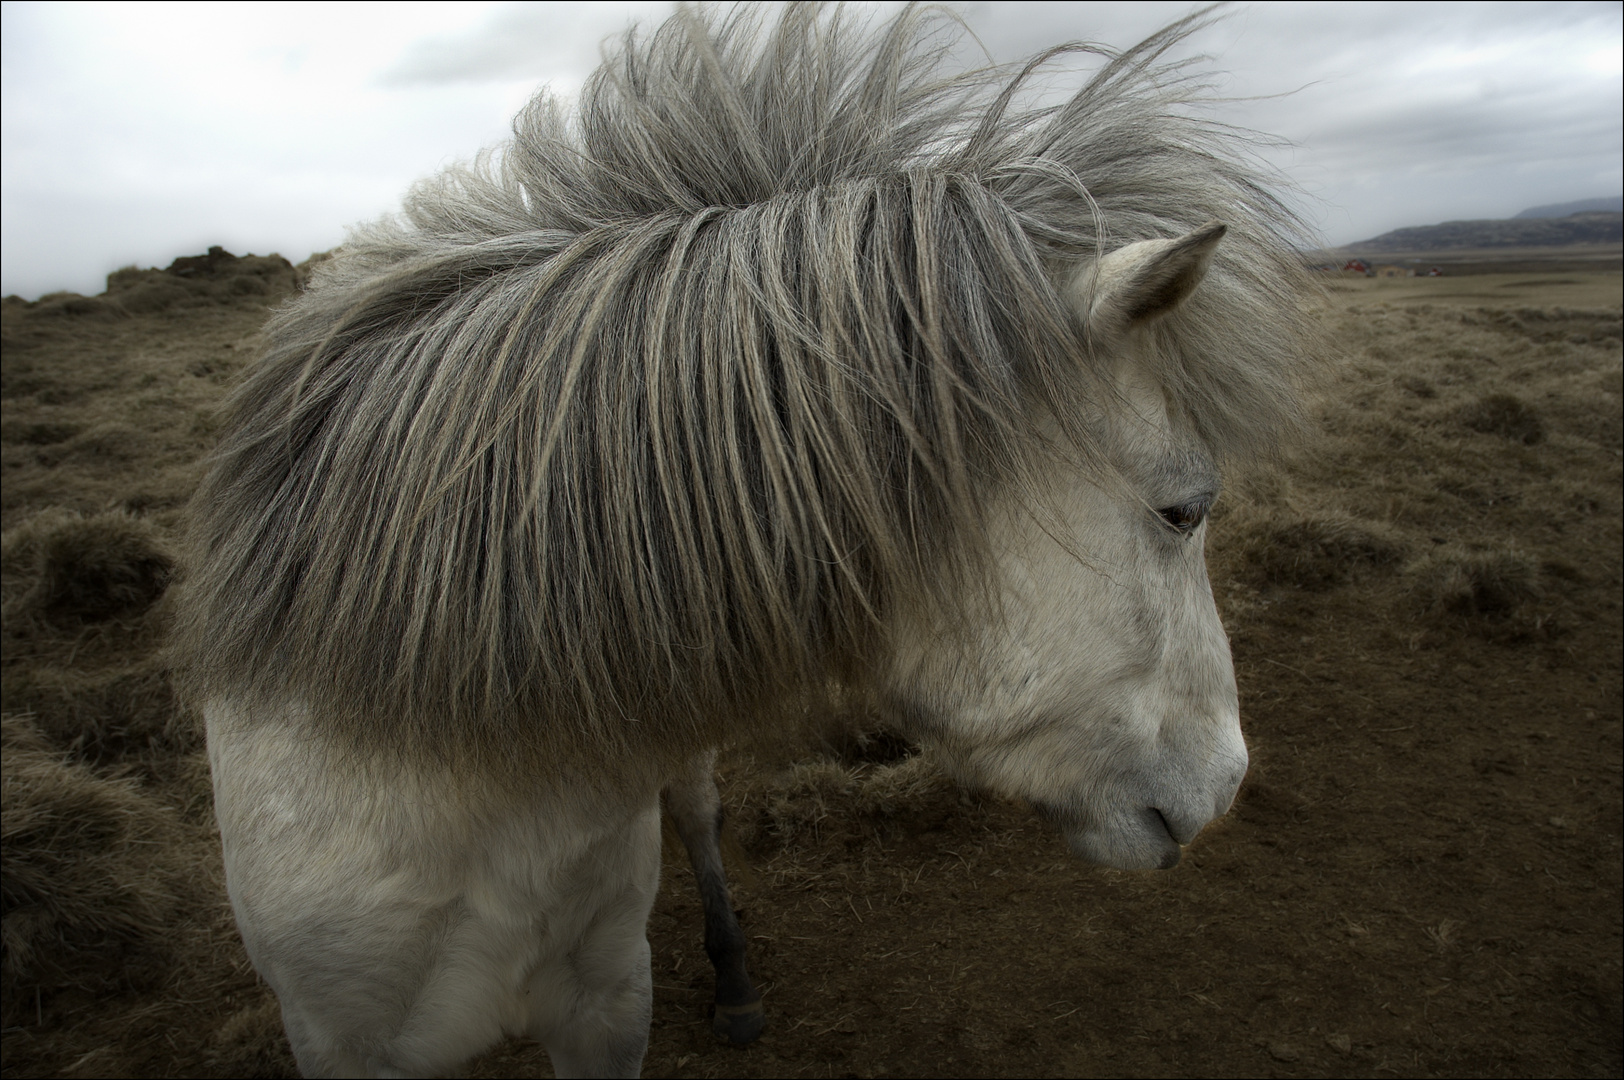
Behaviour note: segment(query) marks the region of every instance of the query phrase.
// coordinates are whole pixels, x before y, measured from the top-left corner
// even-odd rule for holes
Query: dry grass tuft
[[[1436,386],[1426,379],[1411,375],[1399,375],[1392,381],[1395,387],[1419,399],[1430,400],[1439,396]]]
[[[1516,396],[1506,393],[1494,393],[1485,396],[1461,409],[1458,415],[1466,427],[1478,432],[1497,435],[1527,445],[1534,445],[1544,440],[1546,434],[1543,419],[1537,411]]]
[[[126,761],[132,753],[164,762],[201,748],[200,726],[193,715],[180,710],[166,666],[150,659],[126,665],[89,670],[59,665],[37,665],[8,676],[3,706],[10,711],[27,711],[33,715],[35,726],[56,746],[72,751],[93,762]]]
[[[119,422],[98,423],[60,445],[41,452],[42,464],[56,465],[73,460],[88,465],[122,464],[148,459],[153,455],[154,440],[151,434]]]
[[[825,846],[852,848],[874,838],[889,839],[903,833],[916,833],[940,826],[958,807],[955,785],[925,755],[916,752],[888,764],[846,763],[826,756],[803,761],[769,774],[759,770],[727,790],[732,833],[747,850],[758,853]]]
[[[3,975],[7,1005],[19,1004],[21,988],[75,986],[93,990],[141,984],[146,973],[165,968],[170,957],[173,924],[191,894],[196,873],[194,841],[173,811],[126,777],[98,775],[92,768],[52,750],[28,716],[7,716],[0,723],[4,752],[0,762],[0,804],[3,808],[0,935],[4,946]]]
[[[1350,583],[1368,571],[1394,569],[1405,560],[1407,543],[1390,529],[1372,522],[1357,522],[1347,518],[1264,514],[1226,526],[1226,555],[1237,567],[1239,575],[1260,586],[1283,586],[1318,591]]]
[[[43,295],[27,307],[32,316],[46,318],[77,317],[88,317],[99,320],[117,319],[124,313],[120,306],[111,302],[104,296],[87,297],[73,292],[56,292]]]
[[[117,617],[142,615],[165,592],[174,568],[174,560],[152,523],[119,510],[87,517],[61,510],[42,513],[3,535],[1,561],[8,570],[32,570],[33,583],[27,590],[5,604],[6,620],[37,618],[59,625],[91,623]]]
[[[74,424],[45,422],[8,425],[0,436],[5,443],[44,446],[56,445],[72,439],[82,431],[80,425]]]
[[[1424,558],[1411,570],[1420,585],[1420,594],[1429,609],[1467,616],[1505,617],[1524,603],[1541,595],[1541,570],[1536,560],[1512,549],[1487,551],[1443,551]]]
[[[226,1019],[215,1032],[205,1055],[215,1075],[240,1077],[246,1080],[297,1076],[297,1066],[283,1032],[283,1021],[279,1005],[268,989],[263,989],[262,996]]]

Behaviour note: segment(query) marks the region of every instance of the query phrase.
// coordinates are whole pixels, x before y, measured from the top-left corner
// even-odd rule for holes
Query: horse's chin
[[[1045,807],[1045,814],[1057,823],[1073,853],[1088,862],[1118,870],[1166,870],[1175,867],[1181,859],[1182,850],[1159,811],[1146,807],[1131,815],[1113,815],[1107,820],[1087,820],[1065,812]]]

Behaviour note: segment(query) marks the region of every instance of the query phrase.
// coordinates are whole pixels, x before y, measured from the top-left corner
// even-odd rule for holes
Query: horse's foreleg
[[[638,1077],[649,1038],[652,1004],[650,953],[646,935],[648,915],[658,889],[660,870],[660,829],[658,808],[652,798],[643,812],[607,842],[582,850],[570,893],[562,898],[550,921],[557,950],[532,975],[528,993],[531,1035],[545,1045],[557,1076]]]
[[[637,919],[620,920],[624,925],[613,925],[613,921],[585,939],[572,957],[573,979],[548,981],[551,985],[536,985],[532,996],[549,1011],[559,1011],[545,998],[558,994],[562,980],[571,998],[568,1021],[537,1033],[542,1039],[557,1077],[639,1077],[648,1042],[652,1010],[652,986],[649,948],[643,931],[647,918],[646,908]]]
[[[500,855],[479,858],[491,846],[439,787],[396,770],[389,785],[343,754],[329,750],[301,708],[293,705],[250,712],[229,701],[204,705],[228,889],[248,956],[278,996],[291,1047],[303,1076],[383,1077],[444,1075],[498,1041],[524,1001],[511,969],[529,964],[545,944],[532,916],[534,883],[492,880],[482,866],[517,863]],[[470,897],[519,894],[510,911]],[[526,842],[541,829],[518,829]]]
[[[765,1021],[760,992],[754,987],[745,965],[745,940],[732,903],[720,852],[721,803],[714,779],[715,751],[694,758],[686,771],[666,787],[666,807],[689,854],[701,898],[705,919],[704,946],[715,972],[715,1010],[712,1030],[739,1046],[758,1039]]]

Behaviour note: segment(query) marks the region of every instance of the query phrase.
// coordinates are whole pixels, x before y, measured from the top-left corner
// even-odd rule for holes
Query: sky
[[[542,85],[570,96],[597,64],[601,41],[634,23],[655,24],[671,3],[491,3],[65,4],[6,2],[0,32],[0,293],[100,292],[107,273],[124,265],[159,266],[217,243],[238,254],[278,252],[296,262],[342,243],[345,227],[390,212],[413,180],[500,142],[518,108]],[[1403,226],[1458,219],[1507,217],[1529,207],[1621,192],[1624,8],[1618,3],[1277,3],[1233,4],[1226,18],[1188,42],[1183,54],[1206,54],[1223,102],[1217,117],[1285,140],[1265,156],[1301,189],[1300,206],[1328,244],[1348,243]],[[1087,40],[1124,48],[1195,8],[1187,3],[953,3],[994,60],[1016,60],[1063,40]]]

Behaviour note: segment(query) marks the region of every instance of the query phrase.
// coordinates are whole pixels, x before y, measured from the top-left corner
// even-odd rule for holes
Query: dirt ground
[[[706,1020],[711,986],[691,874],[673,836],[651,929],[656,995],[646,1075],[1619,1076],[1621,1061],[1621,711],[1621,274],[1561,271],[1400,280],[1332,279],[1323,313],[1340,356],[1314,444],[1287,465],[1232,479],[1208,541],[1212,576],[1233,645],[1253,766],[1231,815],[1207,829],[1170,873],[1120,873],[1082,865],[1028,808],[953,787],[873,714],[845,716],[821,743],[723,757],[734,890],[769,1016],[764,1038],[745,1050],[717,1043]],[[225,905],[196,722],[174,705],[160,651],[173,529],[213,429],[209,410],[250,351],[266,306],[298,284],[285,262],[223,260],[118,279],[107,297],[4,301],[3,430],[5,805],[3,1075],[289,1075],[292,1066],[270,995],[247,966]],[[514,1042],[473,1063],[475,1076],[550,1075],[540,1048]]]

